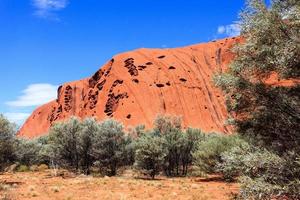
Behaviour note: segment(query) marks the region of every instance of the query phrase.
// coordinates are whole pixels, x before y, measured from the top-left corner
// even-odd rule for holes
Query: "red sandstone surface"
[[[141,49],[116,55],[95,73],[92,77],[64,84],[58,88],[58,99],[36,109],[33,113],[27,120],[19,132],[19,136],[30,138],[46,134],[51,126],[56,122],[68,119],[72,116],[76,116],[81,118],[92,117],[102,120],[112,117],[124,123],[126,127],[145,124],[147,128],[151,128],[153,122],[158,114],[167,114],[181,116],[182,118],[184,127],[192,127],[199,128],[207,132],[215,131],[218,132],[228,133],[229,129],[224,125],[227,115],[223,96],[220,90],[214,87],[212,80],[214,73],[224,71],[234,56],[229,50],[235,43],[240,42],[240,38],[229,38],[221,40],[181,48],[167,49]]]

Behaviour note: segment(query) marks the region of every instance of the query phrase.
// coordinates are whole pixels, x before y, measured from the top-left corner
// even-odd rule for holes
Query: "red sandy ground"
[[[124,177],[108,177],[100,178],[85,176],[80,176],[72,178],[52,177],[50,171],[44,172],[28,172],[0,175],[0,184],[5,185],[4,189],[0,189],[0,199],[7,196],[7,199],[20,200],[93,200],[97,199],[110,200],[126,200],[145,199],[166,200],[170,199],[175,200],[225,200],[230,199],[231,193],[238,193],[238,185],[234,183],[231,184],[225,183],[214,178],[209,179],[199,178],[168,178],[162,177],[158,180],[146,180],[123,176]]]

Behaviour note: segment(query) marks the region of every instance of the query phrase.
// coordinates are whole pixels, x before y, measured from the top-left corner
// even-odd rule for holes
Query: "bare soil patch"
[[[115,200],[157,199],[169,200],[167,199],[178,200],[225,200],[230,199],[230,194],[238,192],[238,184],[234,183],[225,183],[214,177],[210,179],[192,177],[182,178],[172,178],[160,177],[156,180],[137,179],[125,176],[117,177],[94,177],[81,175],[74,177],[52,177],[49,170],[44,172],[34,172],[12,173],[0,175],[0,199],[27,200],[31,200],[35,199],[40,200],[88,200],[92,199]]]

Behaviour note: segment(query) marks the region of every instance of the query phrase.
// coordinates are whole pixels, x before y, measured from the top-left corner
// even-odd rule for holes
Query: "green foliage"
[[[80,122],[79,119],[75,118],[71,118],[69,121],[61,123],[56,124],[51,128],[49,138],[51,144],[52,144],[51,148],[52,152],[51,151],[51,156],[54,161],[62,166],[66,167],[70,167],[77,170],[79,169],[80,159],[80,140],[79,138],[81,130],[82,132],[82,127]]]
[[[134,138],[130,135],[125,135],[125,139],[124,143],[125,147],[123,155],[124,155],[123,161],[122,165],[127,166],[132,166],[134,164],[135,160],[134,161],[135,153],[135,147]]]
[[[117,168],[123,165],[126,161],[126,157],[128,141],[123,130],[123,125],[119,122],[112,119],[101,122],[99,126],[99,131],[95,132],[93,147],[93,155],[97,161],[97,164],[100,168],[103,173],[113,176],[117,174]]]
[[[246,9],[241,13],[242,27],[242,32],[246,37],[246,43],[238,47],[236,51],[238,54],[231,68],[235,73],[243,72],[242,77],[248,76],[258,77],[258,75],[264,76],[268,76],[269,73],[275,71],[279,73],[280,77],[287,78],[299,78],[300,73],[299,65],[300,53],[299,49],[300,17],[300,5],[299,1],[291,0],[274,0],[270,8],[261,0],[249,0]],[[249,74],[244,74],[245,72]]]
[[[136,144],[135,163],[135,167],[139,170],[143,172],[144,174],[149,175],[153,180],[155,176],[155,175],[159,174],[160,171],[163,167],[165,159],[168,153],[167,149],[165,147],[165,143],[164,138],[158,136],[153,133],[152,134],[148,134],[144,135],[137,139]]]
[[[79,147],[80,161],[80,165],[83,169],[86,174],[90,174],[90,168],[92,165],[94,161],[93,152],[93,140],[97,132],[98,134],[99,130],[99,127],[100,129],[98,122],[94,119],[87,119],[82,122],[82,129],[79,134]]]
[[[241,144],[242,145],[232,147],[231,149],[222,153],[221,154],[221,158],[219,162],[217,163],[216,167],[217,171],[222,173],[226,181],[234,181],[236,177],[240,176],[244,169],[245,169],[243,161],[246,155],[252,151],[254,147],[249,144],[250,143],[245,142]]]
[[[259,148],[245,147],[234,148],[222,154],[219,168],[229,180],[238,175],[242,175],[241,199],[263,199],[280,198],[299,199],[299,166],[296,161],[297,156],[300,152],[300,84],[292,81],[300,78],[300,1],[294,0],[274,0],[269,9],[262,0],[249,0],[246,8],[241,15],[242,35],[246,41],[234,47],[233,52],[237,55],[227,72],[215,75],[215,83],[226,93],[226,105],[234,120],[230,120],[236,127],[238,132],[252,139]],[[271,84],[270,79],[279,81]]]
[[[299,189],[300,183],[299,179],[300,175],[300,170],[299,155],[292,153],[288,153],[283,156],[280,156],[265,149],[261,149],[247,144],[246,144],[238,147],[235,147],[228,151],[223,153],[221,157],[221,161],[218,165],[218,170],[224,174],[226,180],[232,181],[235,177],[240,176],[239,180],[241,184],[241,192],[239,196],[240,199],[269,199],[277,197],[279,198],[286,196],[292,199],[299,199]]]
[[[268,200],[275,196],[274,194],[279,192],[280,191],[280,187],[277,185],[273,185],[264,181],[263,178],[261,178],[253,179],[247,176],[243,176],[240,178],[241,188],[242,188],[240,193],[238,197],[238,199],[251,199],[264,200]]]
[[[232,148],[245,145],[243,144],[246,142],[239,137],[240,136],[234,135],[229,136],[217,134],[212,134],[208,136],[203,140],[198,143],[197,148],[197,150],[193,153],[194,161],[194,165],[198,167],[199,171],[205,173],[212,173],[217,171],[217,164],[221,161],[221,157],[222,153],[228,151]]]
[[[285,158],[281,157],[277,155],[267,151],[257,152],[248,155],[244,158],[243,163],[244,164],[243,168],[247,170],[243,174],[245,175],[240,178],[241,182],[241,192],[240,196],[244,199],[250,198],[259,199],[270,199],[274,197],[288,197],[291,199],[299,199],[300,197],[299,189],[300,183],[299,176],[300,178],[300,165],[296,164],[295,155],[286,155]]]
[[[169,153],[165,156],[164,170],[167,176],[183,176],[187,175],[189,166],[192,164],[193,159],[192,154],[195,149],[196,143],[203,138],[204,138],[203,134],[200,130],[188,128],[186,132],[182,131],[181,121],[181,117],[159,115],[156,119],[154,123],[154,132],[163,138],[165,142],[165,147]]]
[[[38,138],[34,139],[38,144],[39,146],[39,151],[37,157],[37,163],[34,164],[41,164],[50,165],[51,159],[52,161],[55,157],[55,155],[53,153],[53,148],[52,144],[51,144],[49,139],[49,135],[45,135],[47,136],[42,136]]]
[[[17,172],[26,172],[30,171],[30,168],[26,165],[21,165],[17,168]]]
[[[138,137],[146,133],[145,126],[146,125],[139,125],[137,126],[133,128],[134,127],[129,127],[128,130],[128,134],[134,137]]]
[[[107,120],[99,124],[95,119],[88,119],[81,121],[76,118],[71,118],[70,120],[56,124],[51,128],[49,137],[42,137],[35,140],[28,141],[26,140],[20,140],[19,144],[20,148],[18,152],[20,163],[31,164],[39,164],[44,163],[50,165],[56,165],[73,170],[81,171],[89,175],[92,165],[96,164],[104,174],[115,175],[119,166],[133,163],[134,155],[134,148],[132,145],[132,139],[124,134],[122,124],[113,120]]]
[[[158,115],[155,120],[154,123],[154,131],[159,133],[163,135],[169,133],[167,132],[171,132],[174,128],[175,129],[181,130],[181,124],[182,122],[180,117],[167,115]]]
[[[193,154],[197,149],[197,146],[199,142],[205,140],[206,136],[202,131],[198,129],[188,128],[183,135],[182,142],[180,149],[180,156],[182,168],[182,175],[187,175],[189,167],[193,164],[194,159]]]
[[[15,159],[15,142],[16,142],[15,138],[16,130],[16,126],[8,121],[3,115],[0,115],[0,171],[4,169],[8,164],[12,163]]]
[[[22,139],[18,139],[17,145],[16,146],[16,150],[15,152],[18,162],[24,165],[30,166],[35,164],[39,164],[39,153],[41,150],[42,146],[40,143],[39,144],[37,139],[33,140]]]
[[[181,130],[180,129],[176,129],[174,128],[169,131],[165,133],[164,132],[163,138],[165,141],[165,147],[168,151],[168,153],[165,158],[165,171],[168,176],[176,176],[180,175],[180,171],[181,153],[183,142],[183,134]]]
[[[236,55],[235,59],[226,73],[219,74],[215,76],[215,82],[226,94],[226,101],[227,107],[235,120],[234,124],[237,128],[237,132],[256,138],[263,145],[270,149],[274,149],[281,153],[292,150],[299,151],[300,141],[300,87],[297,83],[288,86],[283,84],[266,84],[266,80],[272,75],[274,80],[278,74],[278,80],[293,78],[299,79],[300,71],[300,43],[299,39],[300,31],[300,1],[288,0],[283,1],[273,0],[272,5],[269,9],[262,0],[249,0],[246,8],[241,15],[241,20],[242,34],[245,38],[245,42],[235,46],[233,51]]]

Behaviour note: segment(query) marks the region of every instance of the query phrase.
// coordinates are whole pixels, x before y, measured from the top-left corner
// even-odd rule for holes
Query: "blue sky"
[[[238,34],[238,28],[235,24],[238,19],[238,14],[244,5],[244,0],[229,1],[225,0],[211,0],[207,1],[193,0],[107,0],[0,0],[0,67],[1,71],[0,88],[0,113],[4,113],[10,120],[21,124],[34,108],[46,102],[55,98],[57,86],[65,82],[84,78],[91,75],[104,63],[115,54],[137,48],[145,47],[166,48],[182,46],[203,42]]]

